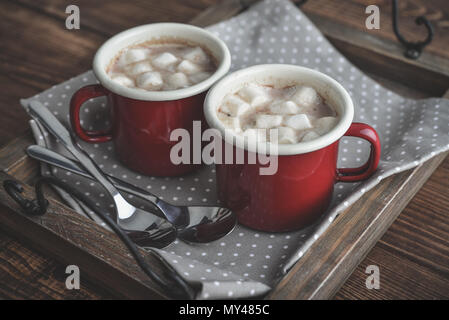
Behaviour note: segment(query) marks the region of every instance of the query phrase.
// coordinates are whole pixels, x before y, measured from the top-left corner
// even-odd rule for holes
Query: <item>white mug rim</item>
[[[208,90],[211,86],[228,72],[231,64],[231,56],[229,50],[224,42],[212,33],[202,28],[191,25],[179,23],[154,23],[139,26],[123,31],[108,39],[96,52],[93,62],[93,71],[99,82],[108,90],[121,96],[133,99],[147,101],[168,101],[182,99],[196,95]],[[162,29],[169,30],[173,30],[173,37],[180,37],[177,32],[188,31],[198,36],[198,38],[206,38],[216,44],[222,56],[218,64],[217,70],[208,78],[203,81],[189,87],[175,90],[163,91],[151,91],[135,88],[126,87],[117,83],[110,78],[106,72],[104,65],[111,61],[104,61],[108,53],[112,50],[118,53],[122,48],[118,49],[117,44],[125,38],[131,37],[151,31],[151,29]]]
[[[213,86],[207,93],[204,103],[204,110],[205,118],[210,127],[219,130],[225,142],[248,151],[256,153],[261,153],[273,155],[294,155],[312,152],[327,147],[341,138],[347,131],[352,123],[354,115],[354,108],[352,100],[349,94],[340,83],[324,73],[308,68],[294,65],[284,64],[264,64],[253,66],[233,72],[224,77]],[[249,141],[242,136],[237,134],[233,130],[227,129],[220,120],[216,111],[218,107],[214,100],[216,95],[223,96],[231,82],[234,87],[243,81],[239,82],[245,75],[262,72],[268,75],[275,70],[279,73],[285,72],[296,73],[299,81],[301,75],[305,75],[313,77],[331,87],[339,94],[342,101],[341,112],[337,125],[327,133],[315,139],[309,141],[292,144],[279,144],[274,148],[269,148],[270,143]]]

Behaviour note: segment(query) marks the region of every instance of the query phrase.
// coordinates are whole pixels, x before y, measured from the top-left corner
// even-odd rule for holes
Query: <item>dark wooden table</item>
[[[0,146],[28,130],[27,117],[18,104],[19,98],[31,96],[90,68],[93,55],[100,44],[113,34],[136,25],[152,22],[169,21],[186,22],[218,0],[176,0],[159,1],[149,0],[119,1],[66,1],[24,0],[14,1],[0,0],[1,67],[0,77],[2,88],[0,99]],[[449,158],[446,158],[377,244],[349,278],[336,295],[335,299],[428,299],[449,298]],[[93,283],[83,282],[80,290],[66,290],[65,285],[65,265],[39,253],[38,249],[0,230],[0,298],[12,299],[95,299],[114,298],[113,293],[105,292]],[[412,38],[421,33],[412,22],[412,17],[421,14],[427,14],[432,20],[436,29],[435,40],[427,50],[436,54],[443,59],[449,60],[449,7],[445,0],[418,1],[400,0],[402,12],[405,18],[401,27],[405,35]],[[304,12],[312,17],[327,17],[356,30],[364,30],[364,6],[377,3],[381,8],[388,7],[388,0],[365,1],[361,0],[334,1],[330,0],[311,0],[303,6]],[[65,25],[65,7],[70,4],[77,4],[81,11],[81,30],[66,30]],[[365,270],[368,265],[376,265],[380,267],[381,285],[380,290],[368,290],[365,285]],[[375,36],[393,40],[389,12],[382,11],[381,29]],[[420,87],[418,98],[443,94],[430,85]],[[353,62],[388,86],[388,82],[361,61]],[[404,94],[408,93],[408,86],[416,88],[420,82],[408,78],[403,87]]]

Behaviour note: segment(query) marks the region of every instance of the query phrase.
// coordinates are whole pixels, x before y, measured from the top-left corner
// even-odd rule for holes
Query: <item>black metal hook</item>
[[[22,186],[17,181],[11,180],[5,180],[3,183],[3,187],[10,197],[18,203],[27,214],[32,215],[43,215],[46,211],[48,206],[48,202],[42,195],[38,196],[36,200],[31,200],[24,198],[22,194],[24,190]]]
[[[133,256],[139,266],[146,275],[156,283],[169,292],[171,292],[174,298],[181,299],[189,298],[190,299],[195,299],[197,288],[194,288],[182,278],[178,274],[174,269],[153,252],[150,252],[166,265],[164,272],[171,281],[168,282],[153,271],[144,259],[136,246],[128,235],[122,230],[118,224],[109,217],[108,214],[102,211],[94,204],[92,200],[87,197],[81,192],[72,186],[53,177],[40,177],[35,184],[35,188],[36,200],[31,200],[24,198],[22,194],[24,190],[23,186],[19,182],[12,180],[4,180],[3,186],[8,195],[20,205],[27,214],[34,215],[43,215],[47,210],[49,203],[45,198],[43,188],[44,184],[55,185],[68,193],[75,198],[81,201],[101,218],[117,235],[121,239]]]
[[[293,3],[298,7],[299,7],[306,3],[308,1],[306,0],[294,0]]]
[[[411,59],[416,59],[420,57],[422,50],[433,40],[434,31],[432,26],[428,19],[423,16],[416,18],[415,22],[419,25],[424,25],[427,30],[427,37],[424,41],[412,42],[406,41],[403,36],[399,33],[398,26],[398,15],[397,0],[393,0],[392,7],[392,11],[393,19],[392,23],[394,32],[398,40],[405,46],[406,50],[404,54],[407,57]]]

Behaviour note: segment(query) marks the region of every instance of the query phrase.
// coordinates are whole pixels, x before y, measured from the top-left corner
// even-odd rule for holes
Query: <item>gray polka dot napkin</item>
[[[324,72],[337,80],[350,92],[355,104],[355,121],[368,123],[378,131],[382,144],[382,156],[378,171],[368,180],[362,183],[338,183],[335,188],[332,204],[320,221],[305,229],[296,232],[275,234],[258,232],[239,226],[229,235],[214,243],[193,245],[178,240],[163,250],[158,250],[187,281],[203,283],[198,299],[231,298],[244,298],[266,294],[326,229],[338,214],[384,178],[393,174],[413,167],[449,148],[449,100],[436,98],[421,100],[406,99],[382,87],[366,76],[338,53],[313,24],[290,1],[273,1],[265,0],[236,17],[208,28],[226,42],[232,52],[232,70],[263,63],[285,63],[305,66]],[[173,178],[161,178],[142,176],[123,167],[117,160],[111,143],[91,144],[80,142],[104,171],[154,193],[162,198],[175,204],[217,204],[214,166],[207,166],[195,174]],[[32,99],[39,100],[69,127],[68,112],[70,96],[81,86],[96,82],[93,72],[89,71],[28,99],[22,100],[24,106]],[[111,205],[104,193],[95,183],[58,169],[43,166],[43,174],[50,174],[70,182],[93,198],[98,205],[106,207]],[[339,167],[356,167],[365,161],[370,149],[366,142],[352,138],[343,138],[340,146]],[[108,127],[108,108],[102,97],[87,102],[82,110],[83,125],[87,128]],[[37,142],[64,154],[65,150],[37,124],[33,122],[32,126]],[[63,194],[71,206],[77,210],[89,214],[89,210],[68,196]],[[142,206],[146,205],[129,196],[130,201]]]

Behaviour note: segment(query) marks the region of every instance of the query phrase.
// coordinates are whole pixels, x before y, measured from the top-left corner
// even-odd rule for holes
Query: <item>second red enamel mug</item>
[[[204,107],[205,117],[210,127],[219,130],[226,144],[231,145],[235,155],[238,148],[245,154],[245,159],[249,159],[251,154],[263,152],[275,157],[277,162],[277,167],[274,174],[262,175],[260,169],[267,166],[258,161],[252,164],[247,162],[240,164],[217,164],[216,170],[218,194],[221,201],[237,213],[240,223],[254,229],[271,232],[296,230],[306,226],[317,220],[329,207],[335,182],[355,182],[368,178],[376,169],[379,163],[381,148],[379,138],[375,130],[367,124],[353,123],[354,107],[349,94],[338,82],[326,75],[314,70],[297,66],[272,64],[255,66],[234,72],[220,80],[207,94]],[[295,85],[307,85],[313,87],[337,112],[339,120],[336,126],[327,133],[313,140],[294,144],[278,144],[274,151],[268,150],[264,142],[249,141],[225,128],[217,115],[217,110],[225,95],[234,92],[247,83],[256,83],[264,85],[273,85],[281,87]],[[351,136],[367,140],[371,145],[370,153],[367,161],[363,166],[356,168],[337,168],[338,148],[340,139],[344,136]]]
[[[72,128],[77,135],[83,140],[92,143],[106,142],[112,140],[115,146],[115,151],[119,159],[123,164],[131,169],[146,175],[165,176],[174,176],[184,174],[195,169],[199,165],[191,164],[173,164],[170,158],[170,149],[178,142],[169,140],[173,130],[180,128],[187,129],[191,134],[194,121],[204,119],[202,108],[206,91],[218,80],[227,73],[230,67],[230,53],[224,42],[207,30],[190,25],[175,23],[157,23],[137,27],[127,30],[116,35],[104,43],[96,53],[93,64],[93,70],[100,84],[89,85],[78,90],[72,97],[70,108],[70,117]],[[168,91],[149,91],[123,86],[115,82],[107,75],[106,70],[112,59],[123,49],[132,45],[161,38],[176,38],[202,46],[211,53],[217,62],[217,70],[207,79],[190,87]],[[108,132],[91,131],[85,130],[80,123],[80,111],[84,102],[88,100],[100,96],[106,96],[111,109],[112,125]]]

